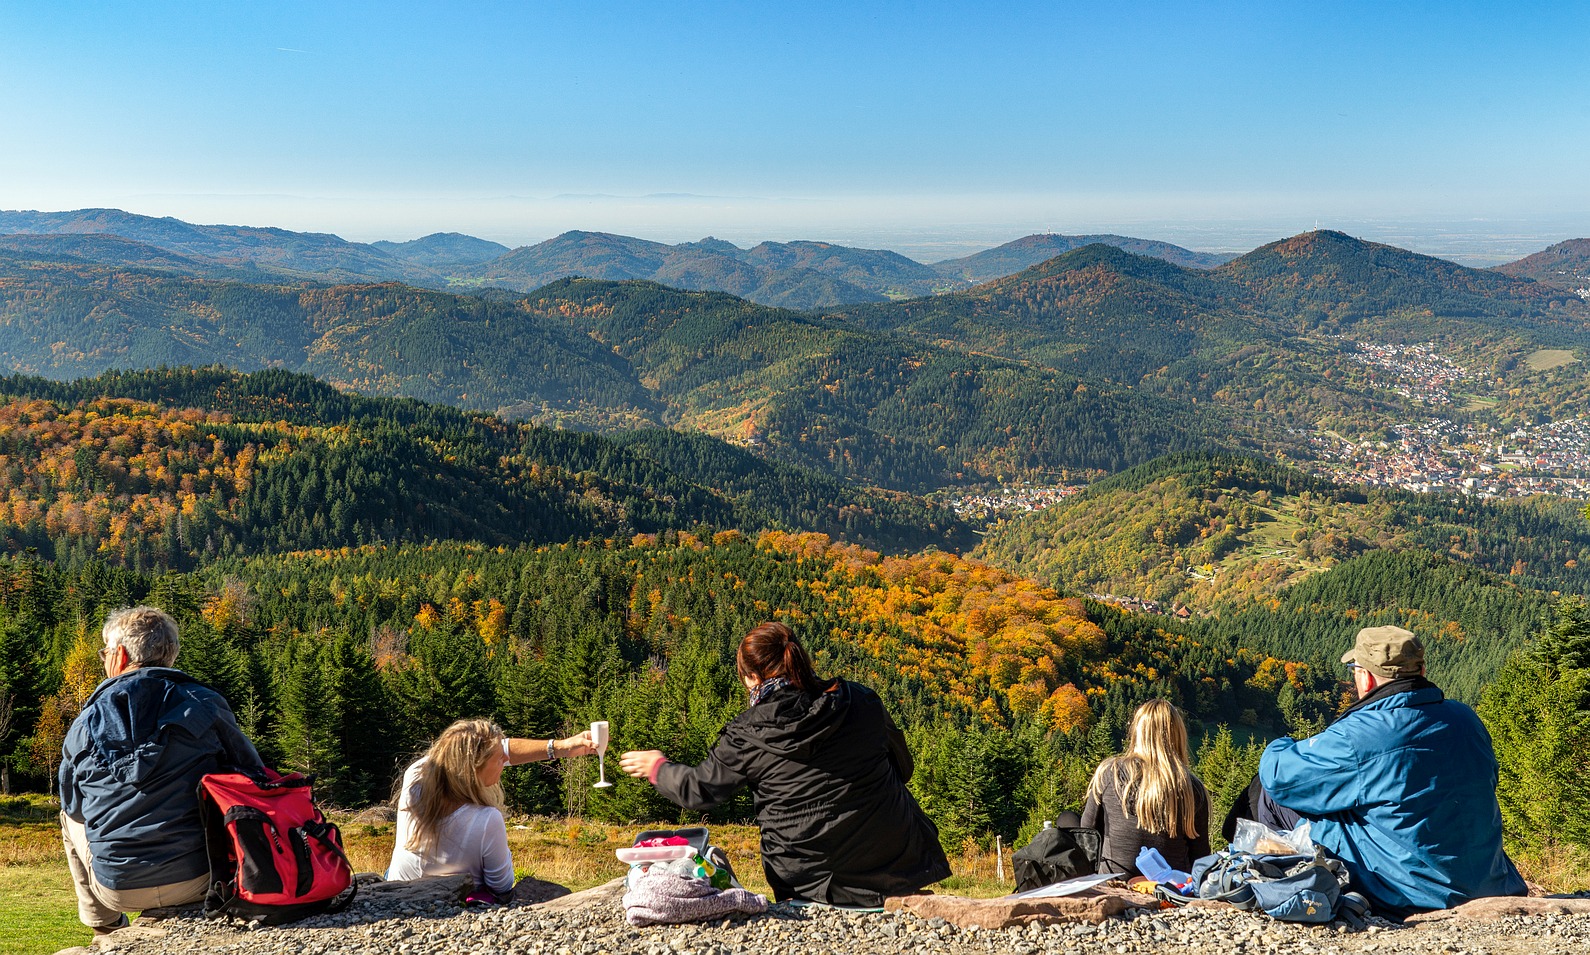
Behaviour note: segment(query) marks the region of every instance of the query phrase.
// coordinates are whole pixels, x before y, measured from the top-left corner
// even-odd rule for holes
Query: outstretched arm
[[[723,803],[751,780],[744,770],[742,756],[727,738],[721,738],[706,759],[695,767],[668,761],[659,750],[627,752],[620,757],[620,767],[631,776],[649,780],[661,794],[681,807],[695,811],[704,811]]]
[[[595,754],[589,730],[565,738],[550,740],[544,739],[508,738],[508,760],[510,765],[518,765],[531,762],[546,761],[550,758],[564,759]]]

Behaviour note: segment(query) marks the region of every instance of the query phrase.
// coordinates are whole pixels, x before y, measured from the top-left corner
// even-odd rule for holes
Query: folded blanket
[[[764,896],[737,888],[722,890],[714,889],[708,880],[666,871],[662,866],[654,866],[639,877],[622,899],[628,922],[636,926],[683,923],[715,919],[731,914],[740,913],[754,914],[766,911],[769,903]]]

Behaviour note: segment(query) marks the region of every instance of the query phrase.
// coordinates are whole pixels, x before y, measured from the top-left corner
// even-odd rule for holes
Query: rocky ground
[[[1406,926],[1375,919],[1362,931],[1340,925],[1317,927],[1282,923],[1227,908],[1188,908],[1110,917],[1099,923],[1034,924],[997,930],[965,928],[904,913],[848,913],[820,907],[772,906],[767,914],[691,926],[636,928],[626,924],[618,898],[623,888],[610,886],[540,904],[519,903],[490,909],[462,908],[453,892],[427,898],[367,891],[346,912],[276,928],[211,921],[191,913],[152,922],[144,920],[96,942],[95,949],[67,950],[77,955],[93,951],[132,955],[222,953],[229,955],[432,955],[596,955],[622,952],[643,955],[718,955],[798,952],[816,955],[871,955],[875,953],[954,953],[958,955],[1125,955],[1129,953],[1198,953],[1202,955],[1393,953],[1500,955],[1551,953],[1580,955],[1590,950],[1590,914],[1505,916],[1490,922],[1459,918]]]

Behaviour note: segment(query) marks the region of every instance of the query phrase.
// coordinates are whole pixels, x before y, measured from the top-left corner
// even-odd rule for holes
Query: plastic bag
[[[1236,824],[1234,836],[1229,846],[1232,850],[1261,855],[1314,855],[1315,845],[1311,837],[1311,824],[1306,820],[1292,830],[1277,831],[1261,823],[1240,817]]]

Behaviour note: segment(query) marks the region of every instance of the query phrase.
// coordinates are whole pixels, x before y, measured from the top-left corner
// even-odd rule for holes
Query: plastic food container
[[[696,853],[695,848],[689,845],[675,846],[635,847],[616,849],[615,854],[619,860],[631,864],[646,864],[658,862],[668,862],[683,858],[690,857]]]

